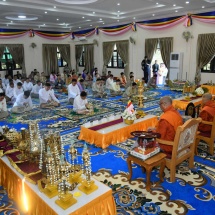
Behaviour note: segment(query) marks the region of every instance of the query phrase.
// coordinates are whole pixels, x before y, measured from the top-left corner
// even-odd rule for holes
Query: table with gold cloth
[[[44,194],[40,192],[37,186],[26,181],[22,182],[24,177],[15,170],[11,165],[7,157],[5,156],[0,159],[0,185],[4,186],[7,191],[9,198],[13,199],[24,213],[30,215],[63,215],[93,215],[97,214],[102,215],[116,215],[116,208],[114,200],[112,194],[112,190],[107,186],[95,180],[94,179],[95,183],[99,189],[88,195],[81,192],[81,197],[77,197],[77,203],[65,210],[64,210],[55,203],[55,201],[58,197],[57,196],[50,199]],[[78,191],[77,187],[74,192]]]
[[[158,121],[157,116],[151,115],[147,115],[143,118],[142,118],[135,120],[134,124],[128,125],[123,122],[104,128],[95,131],[82,125],[79,137],[80,140],[83,140],[91,144],[94,144],[99,147],[103,148],[103,149],[107,147],[111,144],[116,144],[124,141],[131,137],[132,137],[130,133],[134,131],[138,131],[139,130],[143,131],[147,130],[148,127],[154,127],[157,123]]]
[[[186,100],[184,96],[173,100],[172,103],[172,104],[174,108],[182,110],[186,110],[187,105],[191,102],[196,106],[197,105],[201,104],[202,102],[202,97],[198,97],[192,100]]]
[[[215,86],[207,85],[201,85],[201,87],[207,88],[209,91],[209,93],[214,94],[215,94]]]

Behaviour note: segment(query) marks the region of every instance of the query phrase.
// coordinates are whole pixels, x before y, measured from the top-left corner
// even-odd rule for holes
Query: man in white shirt
[[[44,88],[40,89],[39,92],[40,108],[48,108],[59,107],[60,105],[60,104],[59,100],[55,97],[54,92],[51,88],[51,84],[50,83],[46,83]]]
[[[72,83],[68,85],[68,100],[70,104],[73,104],[74,100],[76,96],[80,95],[80,90],[77,84],[77,80],[76,79],[72,79]]]
[[[0,81],[0,89],[3,89],[1,90],[5,92],[6,88],[6,87],[3,81],[2,80],[1,78]]]
[[[14,84],[12,80],[8,85],[6,89],[6,94],[5,92],[6,96],[7,97],[5,97],[7,102],[11,101],[12,103],[15,99],[14,94]]]
[[[32,90],[31,93],[31,97],[34,98],[39,98],[39,90],[42,89],[42,85],[41,81],[38,80],[36,84],[34,85]]]
[[[4,76],[6,77],[2,79],[2,81],[6,87],[8,86],[9,82],[9,76],[7,75]]]
[[[6,100],[5,97],[5,93],[1,92],[0,95],[0,119],[2,119],[8,116],[9,114],[7,110]]]
[[[111,95],[113,96],[122,95],[122,92],[120,88],[120,81],[118,78],[115,83],[114,81],[113,85],[112,83],[112,88],[110,90]]]
[[[112,89],[112,84],[114,83],[113,79],[113,75],[111,73],[109,77],[106,81],[106,88],[108,89]]]
[[[32,91],[33,86],[32,81],[31,83],[29,78],[26,78],[25,83],[24,81],[23,87],[24,91]]]
[[[13,81],[15,86],[18,85],[16,84],[22,81],[18,79],[17,76],[18,75],[14,75]]]
[[[16,97],[16,101],[13,106],[11,110],[12,113],[23,113],[31,110],[33,106],[31,97],[30,96],[30,92],[28,91],[24,91],[24,93],[19,94],[17,98]]]
[[[87,93],[84,91],[82,91],[81,94],[75,97],[73,105],[73,110],[76,112],[80,114],[85,114],[89,112],[88,108],[90,107],[86,98],[87,97]]]
[[[18,82],[16,86],[14,88],[14,98],[17,98],[19,94],[23,93],[24,91],[22,87],[22,83],[20,82]]]

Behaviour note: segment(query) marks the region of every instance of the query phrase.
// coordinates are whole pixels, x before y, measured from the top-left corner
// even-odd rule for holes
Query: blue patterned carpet
[[[123,143],[109,147],[103,150],[92,145],[87,144],[92,156],[92,169],[94,177],[98,180],[106,184],[112,188],[117,208],[117,215],[136,215],[140,214],[147,215],[156,214],[161,215],[178,214],[199,215],[203,214],[207,215],[211,215],[215,214],[215,157],[211,155],[205,159],[205,154],[201,153],[195,157],[195,168],[189,169],[186,162],[178,166],[176,174],[176,183],[169,183],[169,171],[165,168],[165,181],[161,184],[155,184],[158,180],[158,169],[154,169],[152,173],[151,179],[153,183],[153,189],[148,193],[145,188],[145,180],[146,176],[138,165],[133,164],[133,173],[131,182],[127,181],[128,169],[126,161],[127,155],[129,148],[135,140],[129,139]],[[22,116],[12,115],[5,121],[0,122],[0,125],[6,124],[19,130],[22,127],[27,127],[27,123],[31,120],[38,119],[40,128],[42,133],[60,131],[65,145],[65,150],[67,150],[72,139],[74,140],[79,153],[79,161],[83,148],[84,142],[76,140],[79,134],[80,126],[85,121],[98,119],[111,112],[114,113],[123,111],[126,104],[119,101],[120,97],[116,98],[94,99],[90,95],[89,99],[99,110],[95,116],[78,118],[66,115],[62,116],[58,111],[52,110],[44,113],[35,108],[31,114]],[[160,115],[158,101],[163,95],[168,95],[173,98],[180,97],[181,93],[169,91],[168,89],[162,90],[158,89],[144,93],[147,98],[143,110],[151,114]],[[3,208],[3,204],[7,198],[5,191],[0,186],[0,214],[17,214]],[[71,108],[65,100],[67,95],[60,95],[61,104],[63,109]],[[10,200],[11,204],[7,207],[17,208]],[[38,106],[38,101],[34,101],[34,105]],[[67,124],[63,123],[60,124],[59,121],[69,122]],[[107,107],[109,109],[107,113],[105,111]]]

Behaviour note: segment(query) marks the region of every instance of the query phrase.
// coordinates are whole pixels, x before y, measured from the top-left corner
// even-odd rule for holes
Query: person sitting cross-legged
[[[122,96],[123,96],[123,98],[129,99],[133,99],[134,96],[137,95],[137,85],[134,81],[131,86],[128,87],[125,91]]]
[[[111,73],[106,81],[106,88],[110,90],[112,89],[112,86],[114,82],[113,77],[113,76]]]
[[[204,121],[212,122],[215,116],[215,103],[213,100],[212,102],[212,97],[211,93],[205,93],[202,97],[202,109],[199,115],[202,119]],[[211,132],[212,127],[211,125],[207,125],[202,123],[200,123],[198,129],[199,131],[203,133],[207,133],[210,134]]]
[[[89,112],[89,110],[90,106],[87,100],[87,93],[84,91],[83,91],[79,94],[81,95],[76,96],[74,100],[73,106],[73,110],[78,113],[81,114],[85,114]]]
[[[3,92],[1,92],[0,95],[0,119],[2,119],[8,116],[9,114],[7,110],[7,106],[5,97],[5,93]]]
[[[153,77],[151,77],[147,85],[148,88],[155,88],[153,89],[157,88],[157,74],[154,74]]]
[[[30,94],[30,91],[24,91],[23,93],[19,94],[17,98],[16,97],[16,101],[13,106],[11,110],[12,113],[23,113],[31,110],[33,106],[32,101]]]
[[[126,86],[127,80],[125,75],[122,71],[120,74],[121,75],[120,78],[121,86],[124,87]]]
[[[182,117],[181,116],[177,110],[172,106],[172,100],[169,96],[165,96],[161,98],[159,103],[160,107],[160,108],[163,112],[163,114],[161,115],[156,127],[157,128],[148,128],[148,131],[154,131],[161,134],[161,135],[160,139],[169,141],[173,141],[175,137],[176,131],[178,126],[181,126],[183,123]],[[172,146],[170,145],[159,144],[162,151],[167,154],[170,155],[171,155],[172,151]]]
[[[19,83],[18,81],[17,86],[14,87],[14,98],[17,98],[19,94],[23,93],[24,92],[23,87],[23,85],[20,81]]]
[[[80,92],[85,91],[85,80],[84,79],[80,79],[77,83],[77,84],[79,88]]]
[[[42,89],[42,84],[40,80],[39,79],[35,85],[34,85],[32,90],[31,93],[31,97],[34,98],[39,98],[39,90]]]
[[[23,87],[24,91],[31,91],[33,87],[32,81],[31,83],[29,78],[25,78],[27,79],[24,81]]]
[[[86,73],[85,84],[86,88],[91,88],[92,87],[92,83],[93,79],[90,73],[88,72]]]
[[[72,79],[72,83],[68,85],[68,100],[70,104],[73,104],[74,100],[76,96],[80,95],[80,90],[77,84],[77,79]]]
[[[120,88],[120,80],[118,79],[117,78],[116,82],[113,82],[110,89],[110,94],[113,96],[122,95],[122,92]]]
[[[51,84],[50,83],[46,83],[44,88],[40,89],[39,92],[40,108],[48,108],[59,107],[60,105],[60,104],[59,100],[55,97],[54,92],[51,88]]]
[[[64,86],[65,83],[64,82],[61,77],[61,75],[57,75],[57,79],[55,81],[55,89],[57,89],[62,90]]]
[[[92,92],[94,97],[103,98],[107,96],[107,94],[104,90],[103,82],[99,77],[96,81],[96,82],[93,83],[92,88]]]
[[[7,102],[12,102],[12,104],[15,100],[14,93],[14,85],[13,81],[10,81],[6,89],[6,93],[5,91],[6,96],[7,97],[5,97]]]
[[[22,82],[18,79],[17,75],[14,75],[13,80],[14,85],[16,86],[18,82]]]
[[[135,82],[134,77],[133,75],[130,75],[130,79],[128,79],[128,80],[125,87],[126,89],[130,86],[132,86],[132,83]]]
[[[4,93],[6,89],[5,83],[4,85],[4,81],[3,83],[1,78],[0,80],[0,88]]]

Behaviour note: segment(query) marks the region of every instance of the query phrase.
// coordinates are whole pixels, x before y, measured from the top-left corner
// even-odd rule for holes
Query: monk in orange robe
[[[175,137],[175,132],[176,134],[177,127],[183,124],[183,121],[181,116],[177,110],[172,106],[172,100],[170,97],[166,96],[161,98],[159,103],[160,107],[163,112],[157,125],[155,129],[150,128],[147,130],[151,130],[161,134],[161,138],[160,139],[169,141],[173,141]],[[169,145],[159,144],[162,151],[163,150],[165,153],[170,154],[171,154],[172,150],[172,146]]]
[[[207,121],[212,122],[215,116],[215,102],[213,101],[212,100],[212,95],[209,93],[205,93],[202,97],[202,109],[199,115],[199,117],[201,117],[203,121]],[[204,133],[204,132],[208,133],[209,132],[210,134],[212,126],[210,125],[205,125],[207,124],[200,123],[198,129],[199,131]]]

